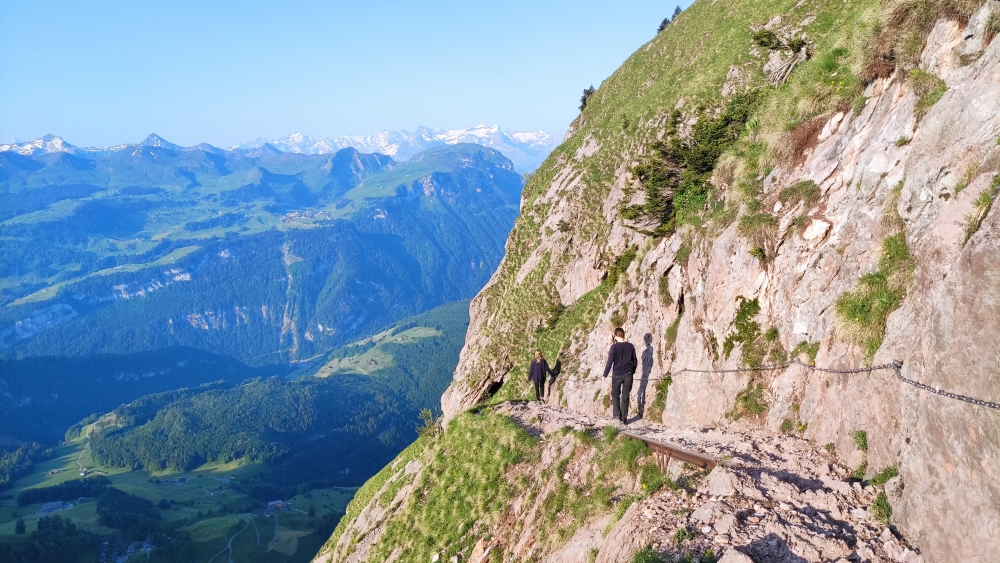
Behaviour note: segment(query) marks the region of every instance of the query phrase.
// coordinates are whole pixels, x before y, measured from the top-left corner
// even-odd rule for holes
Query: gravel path
[[[684,543],[685,550],[723,552],[725,562],[764,561],[778,563],[829,562],[889,562],[922,563],[922,557],[908,547],[906,541],[872,516],[870,509],[882,489],[850,478],[849,470],[837,462],[835,456],[803,438],[733,425],[727,428],[672,428],[640,419],[628,425],[571,412],[552,405],[530,402],[501,404],[498,410],[538,437],[568,427],[596,431],[606,426],[627,428],[629,432],[715,457],[721,464],[706,475],[673,460],[667,470],[675,480],[688,475],[691,485],[687,490],[663,490],[633,505],[608,537],[640,533],[645,538],[619,538],[620,544],[651,542],[661,551],[670,555],[679,530],[692,537]]]

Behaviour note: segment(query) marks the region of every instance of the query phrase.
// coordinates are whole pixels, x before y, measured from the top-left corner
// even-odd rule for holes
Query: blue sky
[[[204,142],[226,147],[262,136],[275,138],[296,131],[319,136],[373,133],[386,128],[413,128],[419,125],[460,128],[484,122],[512,129],[541,129],[561,135],[575,115],[581,90],[592,83],[596,86],[654,34],[660,19],[672,13],[678,2],[622,1],[389,2],[189,2],[43,1],[0,2],[0,142],[56,134],[79,146],[101,146],[138,141],[153,131],[184,146]]]

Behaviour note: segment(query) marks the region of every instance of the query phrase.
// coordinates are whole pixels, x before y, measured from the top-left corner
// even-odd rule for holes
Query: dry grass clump
[[[966,232],[965,243],[977,232],[983,221],[989,213],[995,200],[1000,194],[1000,174],[996,174],[989,187],[981,192],[977,198],[973,201],[973,210],[965,217],[966,223]]]
[[[905,178],[899,181],[888,194],[884,203],[884,210],[881,218],[880,225],[885,233],[897,233],[903,229],[904,223],[898,212],[898,204],[905,181]]]
[[[750,242],[752,246],[766,250],[772,248],[773,244],[777,237],[778,228],[776,219],[768,213],[760,212],[742,215],[738,224],[738,232]]]
[[[994,9],[989,15],[985,25],[984,34],[984,46],[989,46],[994,38],[1000,33],[1000,10]]]
[[[882,77],[888,77],[897,69],[908,71],[916,67],[928,36],[936,21],[943,18],[957,21],[964,25],[969,19],[982,5],[982,0],[895,0],[888,3],[883,12],[881,20],[874,26],[872,38],[866,49],[867,64],[861,74],[866,82]]]

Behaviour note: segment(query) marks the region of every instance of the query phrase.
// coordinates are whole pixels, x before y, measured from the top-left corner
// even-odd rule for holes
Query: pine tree
[[[315,517],[316,512],[315,507],[314,505],[310,505],[308,512],[308,516],[311,517]]]
[[[581,112],[585,109],[588,99],[597,91],[592,85],[588,88],[584,89],[580,102],[581,102],[579,108]]]
[[[676,6],[674,11],[672,17],[664,18],[660,24],[657,29],[658,34],[665,30],[672,21],[675,20],[682,11],[681,6]]]
[[[25,534],[26,530],[26,526],[23,519],[17,519],[15,526],[15,534],[21,535]]]

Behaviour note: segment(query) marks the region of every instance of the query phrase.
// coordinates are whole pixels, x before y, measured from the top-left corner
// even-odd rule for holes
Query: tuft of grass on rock
[[[914,108],[914,113],[918,123],[943,96],[948,89],[944,81],[935,75],[918,69],[912,69],[907,76],[908,81],[917,97],[917,101]]]
[[[769,406],[764,397],[764,389],[763,384],[751,381],[746,388],[739,392],[736,397],[733,410],[730,414],[730,418],[734,421],[744,417],[759,418],[768,412]]]
[[[603,433],[606,443],[612,443],[619,433],[618,429],[612,426],[607,426],[603,428]]]
[[[878,269],[870,273],[862,275],[855,290],[841,295],[834,304],[838,319],[838,331],[845,340],[862,346],[870,362],[883,342],[888,315],[900,307],[907,291],[915,265],[905,239],[905,233],[901,232],[885,239],[881,247],[882,256],[880,260]]]
[[[854,442],[857,449],[864,452],[868,452],[868,442],[867,435],[866,431],[862,430],[857,430],[852,434],[852,438]]]
[[[864,460],[859,467],[854,470],[851,474],[851,478],[859,481],[863,480],[867,472],[868,466],[867,460]]]
[[[1000,33],[1000,10],[996,9],[993,9],[988,17],[984,27],[984,45],[989,46],[994,38]]]
[[[975,179],[979,166],[974,164],[969,165],[955,186],[954,191],[955,195],[958,195]]]
[[[790,354],[792,358],[799,356],[801,354],[805,354],[808,356],[810,363],[815,364],[816,359],[820,346],[819,342],[800,341],[795,347]]]
[[[657,551],[653,549],[652,545],[648,545],[635,552],[632,559],[632,563],[664,563],[664,560]]]
[[[676,341],[678,333],[679,325],[682,315],[678,314],[674,321],[668,327],[665,332],[665,336],[667,341],[667,346],[672,346]]]
[[[684,542],[693,539],[697,536],[697,532],[687,526],[683,526],[675,532],[672,538],[675,548],[680,549]]]
[[[891,523],[892,509],[884,491],[880,491],[870,508],[870,512],[873,517],[887,527]]]
[[[882,470],[869,480],[870,484],[877,486],[882,486],[890,479],[899,475],[898,467],[891,466]]]
[[[670,295],[669,286],[669,282],[667,276],[661,276],[658,281],[658,294],[663,305],[668,306],[674,303],[673,297]]]
[[[813,180],[804,180],[783,189],[779,194],[779,201],[786,205],[790,203],[802,202],[806,208],[810,207],[818,201],[821,195],[821,190]]]
[[[745,238],[754,246],[764,249],[772,247],[777,234],[777,221],[773,216],[765,212],[758,212],[744,215],[740,217],[737,229],[738,233]]]
[[[662,416],[664,411],[670,385],[672,381],[671,376],[668,374],[661,380],[655,383],[654,388],[655,392],[655,396],[648,409],[648,415],[651,420],[662,422]]]
[[[782,422],[780,427],[780,431],[785,434],[792,434],[795,429],[795,425],[791,420],[786,418]]]
[[[983,221],[989,213],[995,200],[1000,194],[1000,172],[994,176],[989,187],[981,192],[973,202],[973,210],[965,217],[966,225],[966,236],[963,243],[967,243],[972,236],[977,232]]]

